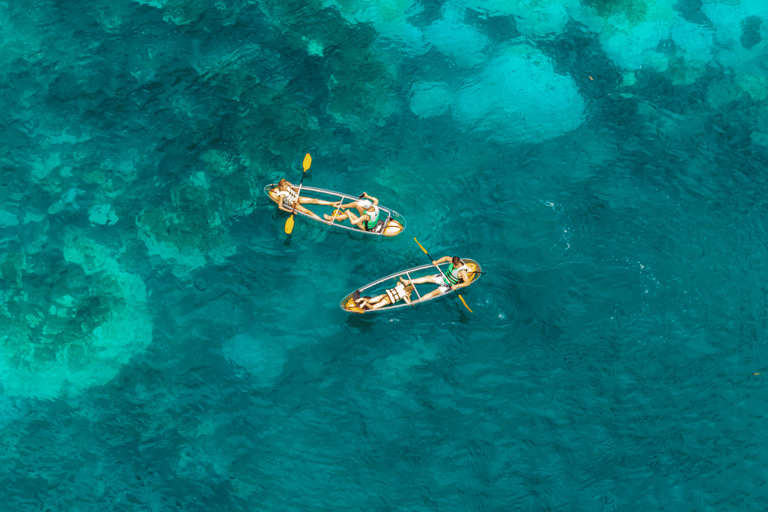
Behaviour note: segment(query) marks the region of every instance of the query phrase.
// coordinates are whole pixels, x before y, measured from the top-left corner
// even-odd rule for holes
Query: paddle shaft
[[[414,288],[414,290],[419,298],[420,301],[421,299],[421,297],[417,289],[416,290],[416,286],[412,284],[412,285]],[[406,271],[407,278],[408,276],[409,281],[412,281],[412,279],[409,273],[407,272]]]
[[[307,172],[311,165],[311,157],[309,153],[307,153],[304,158],[303,163],[303,172],[302,177],[294,203],[292,212],[290,218],[286,221],[285,228],[285,233],[290,235],[292,232],[294,224],[294,216],[297,207],[300,203],[300,195],[303,184],[303,182]]]
[[[305,170],[302,176],[298,190],[296,199],[294,203],[293,208],[292,215],[295,214],[296,208],[299,203],[299,200],[302,186],[303,186],[304,177],[306,176],[306,170]]]
[[[331,224],[335,221],[337,213],[338,213],[343,202],[344,199],[343,196],[339,203],[339,205],[334,213],[332,217],[332,220],[328,223]]]
[[[439,265],[433,264],[438,270],[442,276],[445,282],[448,283],[448,281],[444,274],[440,268]],[[433,261],[428,253],[426,253],[429,259]]]
[[[418,241],[414,236],[414,240],[431,261],[433,261],[433,265],[437,268],[446,283],[450,283],[449,282],[445,275],[436,263],[435,264],[428,252]],[[467,304],[463,297],[459,294],[457,295],[466,308],[472,313],[472,311]],[[450,287],[452,288],[452,284]]]

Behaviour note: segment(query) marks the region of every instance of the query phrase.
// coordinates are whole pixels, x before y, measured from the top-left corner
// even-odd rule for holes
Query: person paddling
[[[317,220],[322,220],[318,215],[301,205],[312,204],[338,207],[341,201],[333,202],[298,195],[298,187],[293,185],[285,179],[278,181],[276,194],[278,207],[282,210],[292,213],[295,205],[295,210],[311,216]]]
[[[377,309],[397,302],[403,300],[407,303],[411,304],[411,295],[415,288],[413,284],[408,284],[402,277],[397,278],[399,282],[394,288],[388,289],[382,294],[372,297],[360,297],[357,291],[353,297],[358,307],[364,310]]]
[[[335,219],[341,221],[349,219],[350,223],[366,231],[372,231],[376,226],[379,220],[380,210],[378,206],[378,199],[364,192],[357,201],[344,205],[345,210],[344,213],[336,213]],[[325,220],[332,221],[335,216],[324,214]],[[353,207],[357,210],[360,216],[355,215],[351,210]]]
[[[436,266],[442,263],[451,262],[447,270],[443,275],[439,273],[411,280],[406,282],[413,284],[419,284],[430,283],[438,285],[438,288],[423,296],[421,300],[426,300],[433,297],[447,292],[451,290],[456,290],[468,286],[471,282],[468,275],[469,267],[458,257],[445,256],[431,263]]]

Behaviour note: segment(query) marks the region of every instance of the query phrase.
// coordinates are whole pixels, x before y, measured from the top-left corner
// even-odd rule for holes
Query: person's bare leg
[[[374,309],[378,309],[385,306],[390,304],[389,299],[388,297],[384,297],[383,299],[375,304],[373,304],[371,308]]]
[[[312,217],[317,220],[322,220],[319,216],[310,210],[299,204],[296,205],[296,210],[304,213],[311,216]]]
[[[335,213],[335,219],[335,220],[340,221],[346,220],[348,218],[346,213],[342,212]],[[324,219],[328,221],[330,221],[334,218],[332,215],[324,214],[323,215]]]
[[[341,201],[333,202],[314,198],[304,197],[300,197],[300,204],[314,204],[319,205],[332,206],[337,207]]]
[[[422,296],[422,300],[427,300],[431,298],[442,294],[440,286],[434,290],[425,295]]]
[[[434,283],[434,276],[427,276],[423,277],[411,280],[404,280],[406,284],[410,283],[411,284],[417,284]]]
[[[347,210],[346,214],[349,219],[351,224],[352,224],[363,230],[365,230],[363,223],[362,216],[358,217],[350,210]]]
[[[381,300],[386,297],[386,294],[381,294],[370,298],[360,297],[357,302],[362,309],[364,305],[366,305],[372,308],[372,304],[377,302]]]

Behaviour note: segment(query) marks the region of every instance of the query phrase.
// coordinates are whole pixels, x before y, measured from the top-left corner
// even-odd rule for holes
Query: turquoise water
[[[389,3],[143,0],[87,3],[42,2],[0,3],[2,136],[0,143],[0,494],[5,510],[54,511],[396,510],[761,511],[768,508],[766,418],[766,338],[768,94],[766,60],[768,6],[755,0],[495,1]],[[407,217],[407,232],[391,240],[363,239],[298,218],[290,237],[283,230],[287,216],[266,199],[261,187],[283,176],[298,184],[305,152],[314,158],[304,184],[358,195],[365,190]],[[454,296],[382,316],[345,314],[337,302],[355,288],[402,269],[427,263],[413,236],[436,257],[458,255],[477,259],[489,273],[462,293],[473,314]]]

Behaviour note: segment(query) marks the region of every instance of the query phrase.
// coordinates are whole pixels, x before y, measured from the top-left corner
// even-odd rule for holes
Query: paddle
[[[303,173],[296,199],[294,203],[294,207],[290,217],[286,222],[285,227],[285,234],[291,234],[294,226],[294,215],[298,204],[303,181],[307,171],[311,165],[311,157],[309,153],[307,153],[304,158],[303,163]]]
[[[428,257],[431,261],[433,261],[431,257],[428,253],[426,249],[421,245],[415,237],[413,238],[422,250]],[[465,307],[472,313],[472,311],[469,307],[466,302],[460,294],[458,295]],[[439,267],[438,265],[434,265],[438,270],[443,277],[446,283],[449,281],[445,278],[445,275]]]

